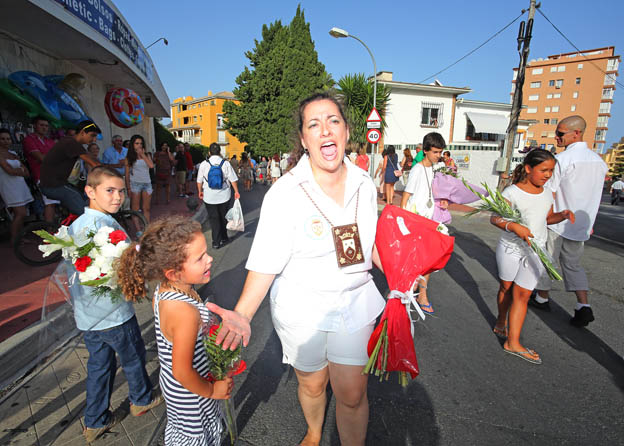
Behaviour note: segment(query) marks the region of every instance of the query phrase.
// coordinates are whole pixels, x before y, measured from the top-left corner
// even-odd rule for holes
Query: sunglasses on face
[[[565,135],[569,133],[574,132],[574,130],[566,132],[564,132],[556,131],[555,134],[558,138],[562,138]]]

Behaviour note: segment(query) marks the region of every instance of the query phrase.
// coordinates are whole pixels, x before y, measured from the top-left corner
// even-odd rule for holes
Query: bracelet
[[[506,232],[510,232],[508,228],[508,225],[512,223],[513,222],[508,221],[505,226],[505,228],[504,228]]]

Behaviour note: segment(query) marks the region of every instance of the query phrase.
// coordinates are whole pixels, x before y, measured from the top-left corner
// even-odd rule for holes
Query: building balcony
[[[467,141],[455,141],[448,145],[447,149],[451,151],[455,150],[472,151],[499,151],[500,149],[499,143],[493,142]]]

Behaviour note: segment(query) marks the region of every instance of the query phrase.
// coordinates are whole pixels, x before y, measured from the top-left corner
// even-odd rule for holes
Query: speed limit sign
[[[381,135],[380,130],[372,128],[374,129],[369,129],[366,135],[367,139],[369,143],[374,144],[378,143],[381,137]]]

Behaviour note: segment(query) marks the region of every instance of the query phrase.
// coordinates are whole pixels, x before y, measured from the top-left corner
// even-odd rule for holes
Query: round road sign
[[[373,144],[377,144],[381,138],[381,134],[379,130],[377,129],[371,129],[367,132],[366,136],[369,143]]]

